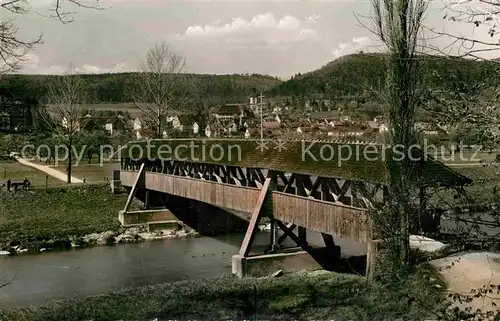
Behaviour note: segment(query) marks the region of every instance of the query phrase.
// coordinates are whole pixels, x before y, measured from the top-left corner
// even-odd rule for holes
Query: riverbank
[[[111,194],[108,185],[95,185],[68,186],[27,191],[21,190],[10,192],[0,189],[0,249],[2,254],[33,252],[39,252],[68,249],[74,247],[84,247],[100,245],[111,245],[117,243],[124,243],[173,238],[181,238],[195,236],[196,232],[182,228],[150,232],[144,227],[122,228],[117,219],[118,211],[122,209],[126,201],[127,194]],[[131,209],[138,209],[140,204],[134,202]]]
[[[297,273],[276,278],[238,279],[228,276],[215,279],[194,279],[186,281],[125,289],[107,294],[81,299],[69,299],[51,302],[44,306],[21,309],[0,310],[0,319],[7,320],[164,320],[172,319],[185,320],[271,319],[276,320],[306,319],[327,320],[420,320],[432,316],[440,308],[444,298],[442,290],[444,285],[430,265],[422,265],[403,289],[397,293],[390,291],[375,283],[369,283],[361,276],[323,272]]]

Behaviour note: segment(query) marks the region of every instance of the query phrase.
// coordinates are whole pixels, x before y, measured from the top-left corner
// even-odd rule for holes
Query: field
[[[93,164],[89,164],[84,162],[72,167],[72,176],[81,179],[85,178],[87,183],[101,183],[106,182],[112,179],[112,171],[120,169],[120,163],[115,163]],[[67,163],[61,163],[56,166],[52,165],[51,167],[65,173],[67,167]]]
[[[126,194],[111,194],[108,186],[102,185],[73,186],[57,187],[45,189],[36,189],[32,191],[26,191],[22,190],[15,192],[0,191],[0,242],[4,247],[13,241],[20,242],[25,248],[34,249],[40,247],[42,242],[74,235],[81,235],[109,230],[117,230],[119,226],[117,219],[117,212],[123,208],[127,198]]]
[[[50,303],[46,307],[6,311],[0,311],[0,320],[56,320],[60,321],[71,320],[229,320],[353,320],[361,321],[384,320],[417,320],[430,319],[442,302],[444,285],[434,269],[424,264],[405,286],[401,287],[398,294],[375,283],[367,283],[364,277],[332,273],[320,274],[316,273],[291,275],[278,278],[238,279],[227,277],[216,279],[198,279],[181,282],[126,289],[113,293],[82,299],[71,299]]]

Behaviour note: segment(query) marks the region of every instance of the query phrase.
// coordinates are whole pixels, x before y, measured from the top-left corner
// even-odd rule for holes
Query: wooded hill
[[[308,97],[315,96],[340,100],[371,101],[379,100],[378,94],[385,83],[385,68],[388,56],[384,54],[371,54],[361,53],[341,57],[316,70],[303,74],[297,74],[289,80],[281,83],[270,90],[268,94],[275,96],[304,96]],[[460,89],[468,92],[491,85],[499,84],[500,77],[500,62],[482,61],[473,61],[466,59],[462,59],[432,56],[421,56],[417,59],[421,60],[423,71],[423,80],[425,87],[445,92],[455,92]]]
[[[187,74],[179,74],[172,77],[179,77],[178,81],[181,86],[189,86],[194,99],[198,101],[206,101],[212,103],[246,101],[252,92],[265,92],[281,83],[279,79],[274,77],[256,74],[246,75],[237,74],[233,75]],[[132,90],[140,80],[136,73],[119,73],[115,74],[101,74],[81,75],[88,87],[88,95],[91,99],[90,103],[121,103],[133,101],[131,94]],[[25,96],[42,98],[48,91],[51,85],[58,76],[54,75],[11,75],[3,77],[0,81],[0,95],[12,93],[21,100],[25,100]]]
[[[312,98],[317,97],[342,101],[373,102],[380,101],[379,93],[385,84],[385,67],[387,55],[381,54],[354,54],[341,57],[316,70],[303,74],[299,74],[284,82],[272,76],[254,74],[248,75],[235,74],[231,75],[183,74],[174,75],[182,86],[190,87],[194,102],[206,102],[212,105],[227,102],[246,102],[252,93],[265,92],[267,98],[279,96]],[[452,96],[459,92],[473,96],[488,86],[496,86],[500,81],[500,62],[479,61],[431,56],[419,56],[423,66],[423,79],[425,87]],[[82,76],[89,89],[90,103],[113,104],[132,102],[131,94],[140,81],[137,73],[120,73],[116,74],[95,74]],[[0,100],[13,98],[18,101],[42,101],[51,85],[58,76],[52,75],[11,75],[0,78]]]

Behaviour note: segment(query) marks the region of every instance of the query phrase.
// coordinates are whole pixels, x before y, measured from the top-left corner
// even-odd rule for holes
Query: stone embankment
[[[111,246],[115,244],[136,243],[145,241],[149,241],[169,239],[176,239],[194,237],[199,234],[188,227],[184,227],[179,229],[148,231],[146,226],[134,226],[136,227],[125,228],[115,231],[108,231],[80,236],[69,236],[66,238],[53,239],[43,242],[35,244],[28,244],[24,246],[15,240],[6,246],[0,251],[0,255],[4,255],[39,252],[63,250],[74,248],[82,248],[94,246],[102,246],[104,245]]]

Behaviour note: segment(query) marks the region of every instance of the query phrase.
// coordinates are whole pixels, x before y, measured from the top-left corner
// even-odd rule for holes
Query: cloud
[[[67,66],[55,65],[41,66],[39,57],[34,53],[30,53],[26,55],[22,64],[22,72],[30,74],[53,74],[60,75],[65,73],[67,69]],[[90,64],[84,64],[79,66],[75,66],[75,72],[83,74],[90,74],[113,73],[118,73],[123,72],[132,71],[132,69],[124,63],[118,63],[111,67],[101,67]]]
[[[89,74],[113,73],[117,73],[131,71],[131,69],[124,63],[119,63],[114,66],[110,68],[102,68],[94,65],[86,64],[76,68],[76,72],[80,73]]]
[[[311,27],[320,17],[315,15],[300,20],[295,17],[288,15],[278,19],[271,13],[258,14],[248,21],[240,17],[234,18],[229,22],[221,25],[220,21],[215,21],[211,24],[205,25],[194,25],[187,28],[182,38],[201,42],[205,41],[210,42],[218,42],[222,41],[235,44],[269,43],[270,44],[309,41],[319,40],[319,34]]]
[[[364,37],[354,37],[351,42],[343,43],[338,44],[337,48],[331,51],[335,59],[336,58],[346,55],[356,53],[362,50],[366,50],[372,43],[371,39],[367,37],[363,36]]]

